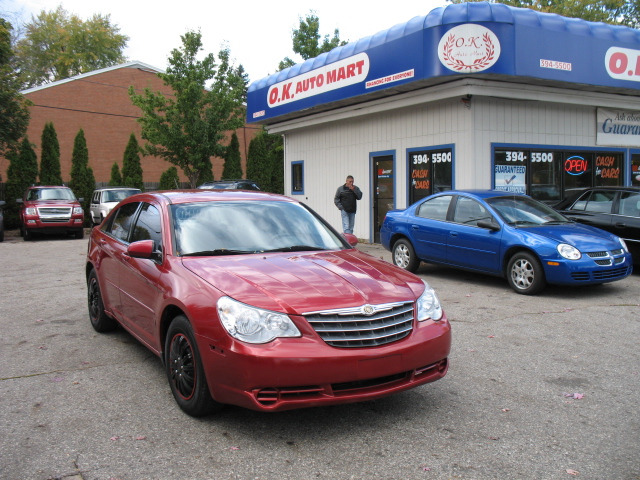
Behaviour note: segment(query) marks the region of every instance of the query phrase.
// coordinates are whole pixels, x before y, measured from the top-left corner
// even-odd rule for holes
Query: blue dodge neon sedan
[[[381,228],[381,244],[392,253],[393,263],[409,271],[416,271],[421,261],[506,277],[509,284],[517,293],[531,295],[540,292],[546,284],[569,285],[588,285],[616,281],[626,277],[632,273],[631,256],[624,241],[615,235],[593,227],[573,222],[546,205],[522,194],[488,190],[478,190],[441,192],[422,199],[404,210],[393,210],[387,213]]]

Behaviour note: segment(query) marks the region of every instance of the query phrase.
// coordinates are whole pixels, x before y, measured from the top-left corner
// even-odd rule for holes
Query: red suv
[[[20,229],[24,240],[30,240],[35,233],[73,234],[79,239],[84,237],[83,223],[84,219],[84,213],[80,203],[83,199],[77,199],[70,188],[63,186],[34,186],[27,189],[22,199],[17,199],[17,203],[22,204],[20,211]]]

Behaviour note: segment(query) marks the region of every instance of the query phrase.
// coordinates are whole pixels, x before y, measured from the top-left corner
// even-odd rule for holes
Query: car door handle
[[[451,231],[450,234],[451,237],[456,237],[458,236],[458,232]]]
[[[624,223],[617,223],[614,225],[618,228],[626,228],[626,224]]]

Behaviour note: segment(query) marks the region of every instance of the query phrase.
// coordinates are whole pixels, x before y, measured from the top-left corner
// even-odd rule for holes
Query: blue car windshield
[[[501,196],[497,197],[489,198],[486,201],[500,216],[507,224],[514,226],[525,226],[538,225],[561,224],[570,223],[570,221],[550,207],[529,197],[521,196]]]
[[[280,201],[213,201],[185,204],[176,204],[171,207],[178,255],[206,256],[274,252],[329,250],[349,248],[342,238],[335,234],[328,225],[321,221],[309,210],[300,204]]]

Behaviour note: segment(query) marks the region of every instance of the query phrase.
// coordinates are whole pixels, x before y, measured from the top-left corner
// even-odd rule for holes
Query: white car
[[[104,188],[97,189],[93,192],[90,207],[91,219],[94,225],[100,224],[112,209],[122,200],[130,196],[141,192],[140,189],[128,187],[106,187]]]

